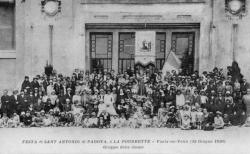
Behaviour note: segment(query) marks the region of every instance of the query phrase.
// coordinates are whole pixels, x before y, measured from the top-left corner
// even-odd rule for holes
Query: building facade
[[[155,32],[156,58],[156,68],[161,69],[165,62],[171,50],[181,59],[189,58],[188,68],[200,72],[213,69],[214,67],[225,68],[235,60],[238,62],[242,72],[246,79],[250,80],[250,69],[248,62],[250,58],[250,17],[247,12],[250,8],[246,5],[246,14],[241,18],[230,19],[225,10],[225,0],[60,0],[59,12],[55,14],[49,14],[44,11],[43,0],[1,0],[0,3],[0,62],[1,68],[0,89],[12,89],[19,85],[25,75],[34,76],[43,72],[46,63],[51,63],[57,71],[69,76],[75,68],[86,70],[91,70],[100,63],[105,69],[113,69],[117,72],[122,72],[128,67],[134,67],[135,39],[135,34],[139,31],[151,31]],[[246,0],[246,4],[250,3],[250,0]]]

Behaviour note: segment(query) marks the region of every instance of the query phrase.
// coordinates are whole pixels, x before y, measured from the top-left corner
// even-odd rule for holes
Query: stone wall
[[[236,37],[237,39],[235,45],[235,59],[239,64],[241,68],[242,73],[249,82],[250,80],[250,65],[249,61],[250,57],[250,29],[247,27],[250,27],[250,6],[248,5],[247,6],[247,15],[241,19],[230,20],[226,17],[224,7],[218,7],[220,6],[224,6],[224,1],[217,1],[215,0],[214,19],[214,27],[215,25],[213,36],[213,50],[215,57],[214,56],[215,65],[219,67],[223,67],[223,68],[231,64],[233,60],[233,55],[232,50],[233,40],[232,36],[233,30],[233,24],[238,24],[238,32],[236,33]],[[250,4],[250,0],[247,0],[247,4]]]

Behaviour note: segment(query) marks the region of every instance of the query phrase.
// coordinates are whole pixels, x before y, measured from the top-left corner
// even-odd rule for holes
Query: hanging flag
[[[170,51],[170,52],[167,59],[166,60],[164,65],[162,69],[163,75],[164,77],[166,73],[166,71],[171,72],[172,70],[176,70],[174,71],[178,72],[181,66],[181,61],[176,55],[174,52]]]
[[[137,63],[144,65],[144,66],[150,64],[150,63],[155,64],[156,53],[155,49],[156,35],[155,31],[140,31],[136,32],[136,42],[135,59],[135,64],[139,64]]]

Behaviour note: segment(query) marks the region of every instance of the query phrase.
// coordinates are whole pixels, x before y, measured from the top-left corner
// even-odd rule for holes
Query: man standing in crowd
[[[32,82],[31,83],[31,89],[33,93],[34,91],[35,88],[39,88],[39,84],[37,80],[37,77],[34,77]]]
[[[3,95],[1,98],[1,104],[2,102],[1,109],[1,114],[6,113],[8,117],[9,116],[11,115],[11,111],[10,110],[12,105],[11,104],[10,96],[8,96],[8,90],[4,90]]]
[[[25,76],[25,78],[23,82],[21,87],[21,91],[24,91],[26,89],[30,89],[31,88],[31,84],[29,80],[29,77],[27,76]],[[29,92],[29,91],[28,90],[28,92]]]
[[[10,96],[11,108],[12,112],[11,113],[17,112],[19,108],[18,97],[18,90],[14,90],[12,95]]]

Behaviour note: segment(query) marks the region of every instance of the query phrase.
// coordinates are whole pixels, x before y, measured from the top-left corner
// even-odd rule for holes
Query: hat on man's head
[[[124,95],[124,92],[122,91],[121,90],[120,95]]]
[[[175,109],[175,106],[170,106],[170,109]]]
[[[72,89],[71,88],[67,88],[68,91]]]
[[[104,100],[102,99],[100,99],[99,102],[104,102]]]
[[[222,115],[223,114],[219,111],[216,111],[216,114]]]
[[[12,92],[14,93],[18,93],[18,90],[16,89]]]

